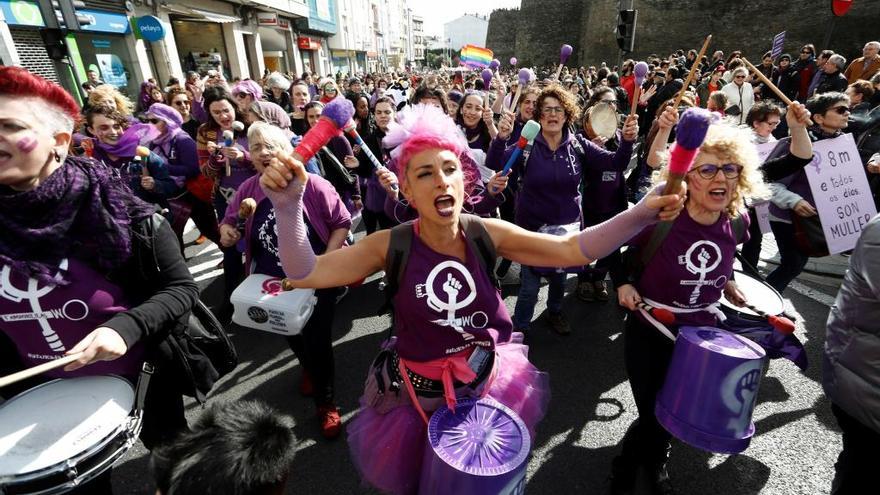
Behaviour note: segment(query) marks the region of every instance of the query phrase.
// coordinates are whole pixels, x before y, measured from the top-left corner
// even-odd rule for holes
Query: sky
[[[466,14],[478,14],[487,16],[494,10],[500,8],[518,8],[521,0],[409,0],[408,4],[415,14],[421,15],[424,20],[424,31],[427,36],[437,35],[442,37],[443,31],[443,24]]]

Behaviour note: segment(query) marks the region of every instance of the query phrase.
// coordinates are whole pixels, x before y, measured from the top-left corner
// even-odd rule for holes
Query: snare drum
[[[141,429],[141,412],[135,410],[135,391],[128,381],[114,376],[92,376],[50,381],[22,393],[0,405],[0,494],[58,494],[66,492],[93,479],[110,468],[134,444]]]
[[[768,315],[778,316],[784,312],[784,301],[781,295],[772,287],[765,282],[736,269],[734,279],[739,289],[745,296],[748,303],[763,311]],[[722,311],[728,315],[751,321],[766,322],[766,318],[761,317],[751,310],[745,307],[738,307],[723,296],[720,301]]]

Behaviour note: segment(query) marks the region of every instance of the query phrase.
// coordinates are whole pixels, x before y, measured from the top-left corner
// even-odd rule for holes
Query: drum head
[[[95,376],[51,381],[22,393],[0,406],[0,477],[24,474],[47,468],[72,458],[100,442],[126,421],[134,406],[134,389],[125,379],[111,376]]]
[[[763,311],[769,315],[780,315],[784,310],[784,301],[780,294],[770,286],[764,282],[735,269],[735,281],[740,290],[745,296],[748,303]],[[724,306],[739,313],[757,317],[758,315],[750,309],[743,307],[739,307],[730,302],[726,297],[722,297],[720,303]]]
[[[616,110],[610,105],[606,103],[598,103],[590,109],[589,120],[590,125],[596,134],[607,139],[614,137],[617,130],[618,122],[618,118]]]

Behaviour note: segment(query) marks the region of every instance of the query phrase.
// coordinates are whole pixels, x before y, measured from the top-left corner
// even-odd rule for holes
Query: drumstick
[[[643,84],[649,68],[645,62],[641,61],[634,65],[634,92],[630,114],[637,114],[638,108],[638,101],[641,95],[641,88]]]
[[[637,307],[645,311],[660,322],[669,325],[674,324],[676,319],[674,313],[664,308],[656,308],[643,302],[638,302]]]
[[[74,362],[80,358],[84,353],[81,352],[66,356],[2,377],[0,377],[0,388],[17,382],[69,364]]]
[[[702,48],[694,62],[686,79],[682,88],[674,101],[673,108],[678,108],[681,100],[689,87],[690,82],[692,81],[698,66],[698,63],[704,55],[712,38],[711,34],[706,37]]]
[[[765,75],[746,59],[741,57],[741,59],[755,75],[783,101],[787,106],[792,104],[792,102],[779,88],[768,79]]]
[[[743,305],[761,317],[766,318],[769,324],[776,330],[783,334],[792,334],[795,330],[795,323],[788,318],[767,314],[753,305],[746,302]]]

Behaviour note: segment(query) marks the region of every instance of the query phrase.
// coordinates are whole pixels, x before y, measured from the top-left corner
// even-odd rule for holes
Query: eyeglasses
[[[561,107],[546,107],[541,109],[541,113],[550,115],[557,114],[564,114],[565,110]]]
[[[829,109],[841,115],[845,115],[851,113],[849,108],[845,106],[839,106]]]
[[[157,118],[149,118],[145,120],[148,121],[146,122],[153,124],[158,124],[163,121]]]
[[[710,180],[715,178],[719,170],[723,173],[724,177],[728,179],[734,179],[738,177],[743,168],[741,165],[733,164],[716,165],[714,164],[705,164],[689,171],[692,172],[696,171],[703,179]]]
[[[190,101],[186,100],[182,100],[178,101],[175,101],[173,104],[176,106],[189,106],[191,105]]]

